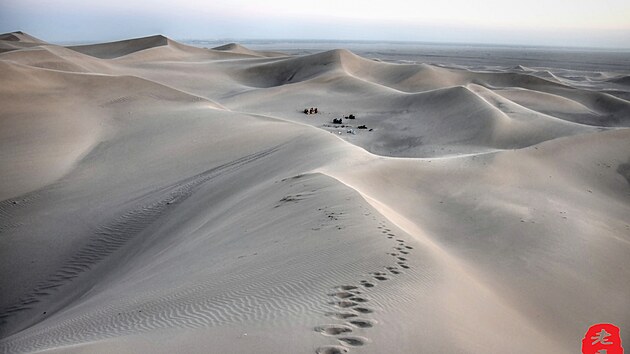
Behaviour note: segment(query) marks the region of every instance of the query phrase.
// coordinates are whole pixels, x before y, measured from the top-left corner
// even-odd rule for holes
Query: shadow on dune
[[[617,169],[617,171],[621,176],[625,178],[629,185],[630,187],[630,159],[628,159],[628,162],[623,164],[620,164]]]

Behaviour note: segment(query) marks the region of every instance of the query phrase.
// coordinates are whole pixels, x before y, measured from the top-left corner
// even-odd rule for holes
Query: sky
[[[375,40],[555,46],[581,47],[630,48],[630,0],[432,0],[428,1],[374,0],[351,1],[337,0],[315,0],[310,2],[295,0],[268,0],[264,1],[244,0],[108,0],[0,0],[0,32],[22,31],[51,42],[88,42],[114,40],[158,34],[162,34],[174,39],[298,39]]]

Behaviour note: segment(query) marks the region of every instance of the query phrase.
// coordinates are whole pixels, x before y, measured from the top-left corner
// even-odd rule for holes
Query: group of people
[[[332,121],[333,124],[343,124],[343,122],[342,118],[334,118]],[[365,125],[360,125],[356,128],[358,129],[372,131],[374,130],[371,128],[369,128]],[[347,133],[352,134],[356,134],[353,129],[348,129]],[[346,119],[355,119],[355,116],[353,115],[348,116],[350,117],[343,117]],[[346,127],[345,125],[341,125],[341,127]]]
[[[353,120],[357,117],[353,114],[351,114],[347,116],[343,116],[343,118],[334,118],[332,121],[333,124],[343,124],[343,120],[344,119],[349,119]],[[303,113],[308,115],[313,114],[317,114],[318,112],[318,108],[316,107],[313,107],[309,108],[304,108]],[[373,131],[373,129],[368,129],[367,126],[365,125],[361,125],[356,128],[359,129],[367,129],[370,131]],[[356,134],[353,129],[349,129],[347,133]],[[343,125],[341,125],[341,127],[346,127]]]
[[[333,119],[333,124],[341,124],[343,123],[342,118],[337,118]],[[344,116],[344,119],[354,119],[356,118],[353,113],[348,116]]]

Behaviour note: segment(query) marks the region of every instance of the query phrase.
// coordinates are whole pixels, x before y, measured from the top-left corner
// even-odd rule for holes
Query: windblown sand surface
[[[210,50],[186,46],[161,36],[77,47],[53,46],[20,32],[0,36],[0,352],[138,353],[143,352],[279,353],[577,353],[589,325],[606,322],[620,326],[623,342],[630,343],[630,127],[629,76],[619,72],[590,73],[589,80],[570,79],[523,67],[502,71],[382,63],[339,50],[295,57],[275,52],[257,52],[232,43]],[[303,108],[318,107],[319,114],[304,115]],[[336,126],[331,119],[355,114]]]

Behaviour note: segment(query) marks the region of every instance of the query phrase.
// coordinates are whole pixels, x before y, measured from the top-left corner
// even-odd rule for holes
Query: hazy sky
[[[49,41],[94,41],[120,39],[161,33],[175,39],[264,39],[268,38],[289,39],[341,39],[413,41],[578,46],[617,47],[630,48],[630,0],[433,0],[429,1],[373,0],[352,1],[336,0],[293,1],[285,0],[210,0],[206,1],[186,0],[171,1],[161,0],[119,0],[101,1],[77,0],[0,0],[0,32],[21,30]]]

